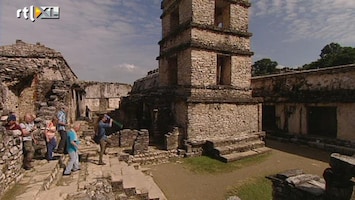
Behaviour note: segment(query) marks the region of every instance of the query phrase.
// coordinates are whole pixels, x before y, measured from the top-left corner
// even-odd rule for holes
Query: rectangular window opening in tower
[[[216,81],[217,85],[231,85],[231,56],[219,55],[217,55],[217,73],[216,75],[217,79]]]
[[[178,28],[179,24],[180,17],[179,16],[179,7],[177,7],[170,15],[170,32],[172,32],[176,30]]]
[[[178,63],[177,56],[173,56],[175,57],[170,57],[168,60],[168,84],[171,85],[177,85],[177,77]]]
[[[230,3],[224,0],[215,0],[215,6],[214,21],[214,25],[221,28],[229,28],[230,26]]]

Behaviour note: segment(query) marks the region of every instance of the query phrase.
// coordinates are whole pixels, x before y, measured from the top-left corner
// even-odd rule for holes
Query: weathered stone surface
[[[149,134],[148,130],[144,129],[143,129],[139,131],[137,137],[134,142],[133,149],[132,148],[133,155],[136,155],[144,153],[148,151],[149,139]]]
[[[174,127],[172,132],[170,132],[167,134],[165,134],[165,149],[168,150],[174,150],[178,149],[179,143],[179,131],[178,127]]]
[[[0,148],[0,182],[3,189],[0,192],[0,197],[6,190],[7,186],[12,185],[18,181],[18,178],[22,176],[22,172],[21,168],[22,164],[22,142],[9,142],[12,141],[20,140],[21,135],[10,133],[13,131],[7,131],[2,127],[0,127],[0,134],[2,137],[0,140],[0,145],[3,148]]]
[[[298,199],[307,200],[323,200],[325,191],[325,181],[318,176],[309,174],[304,174],[300,169],[294,169],[277,174],[277,175],[270,176],[266,177],[271,180],[273,184],[273,199],[278,200],[300,200]]]

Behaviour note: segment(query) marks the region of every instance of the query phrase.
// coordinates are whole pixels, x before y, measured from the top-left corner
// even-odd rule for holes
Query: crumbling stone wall
[[[39,43],[35,44],[28,44],[18,39],[14,45],[0,46],[0,79],[3,86],[2,99],[3,109],[12,111],[21,116],[28,112],[36,113],[40,103],[46,100],[47,89],[51,86],[53,81],[64,80],[69,83],[74,82],[77,78],[60,53]],[[42,84],[48,84],[43,86]]]
[[[309,128],[310,123],[309,119],[310,107],[324,108],[331,107],[336,108],[336,139],[351,140],[355,139],[353,132],[355,131],[355,126],[352,121],[355,111],[355,89],[354,85],[355,75],[355,64],[335,67],[286,73],[284,74],[255,77],[252,80],[253,96],[264,98],[265,106],[274,106],[275,110],[275,124],[276,128],[294,134],[311,134]]]
[[[137,155],[142,154],[146,152],[148,152],[149,138],[149,131],[145,129],[141,129],[143,130],[138,131],[138,134],[134,142],[133,149],[132,147],[133,155]]]
[[[81,107],[81,112],[80,110],[81,115],[85,116],[85,107],[87,106],[93,112],[106,112],[112,110],[118,109],[122,98],[128,95],[131,90],[131,85],[127,84],[118,83],[104,82],[81,81],[80,86],[84,89],[85,93],[85,98]]]
[[[4,194],[5,191],[12,187],[15,183],[21,179],[23,174],[22,165],[23,156],[22,151],[22,144],[21,135],[20,131],[5,131],[4,127],[0,127],[0,196]]]
[[[355,102],[355,65],[349,65],[326,68],[293,72],[282,74],[257,77],[252,77],[252,82],[253,96],[263,97],[265,102],[288,102],[311,103],[342,102]]]

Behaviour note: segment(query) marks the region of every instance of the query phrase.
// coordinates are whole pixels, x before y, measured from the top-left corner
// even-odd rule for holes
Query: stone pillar
[[[179,142],[178,144],[179,136],[179,129],[178,127],[174,127],[172,132],[170,132],[166,134],[165,135],[165,149],[168,150],[176,150],[178,148]]]
[[[141,129],[138,133],[136,140],[134,141],[133,150],[133,155],[136,155],[144,153],[148,151],[149,141],[149,134],[148,130],[144,129]]]
[[[119,132],[119,145],[121,148],[128,147],[130,148],[133,147],[134,143],[135,139],[136,140],[138,133],[138,131],[136,130],[125,129]]]
[[[355,158],[353,157],[337,154],[339,153],[332,153],[331,156],[329,164],[330,164],[331,168],[328,168],[324,171],[323,176],[326,181],[326,186],[325,199],[328,200],[335,199],[340,200],[344,200],[355,199],[355,195],[353,195],[353,189],[354,183],[351,179],[355,176]]]

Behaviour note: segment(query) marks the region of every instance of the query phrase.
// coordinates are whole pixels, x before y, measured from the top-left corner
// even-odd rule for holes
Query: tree
[[[334,55],[340,52],[342,49],[341,45],[340,45],[337,43],[331,43],[327,45],[326,45],[321,51],[320,57],[322,58],[326,58],[325,57],[330,55]]]
[[[343,47],[336,43],[331,43],[327,45],[321,50],[320,59],[309,64],[305,64],[302,69],[313,69],[329,67],[342,65],[351,64],[355,63],[355,48],[351,47]]]
[[[276,66],[278,66],[278,64],[276,61],[272,61],[272,60],[268,58],[264,58],[260,60],[255,62],[252,66],[252,76],[258,76],[263,75],[272,74],[277,72]]]

